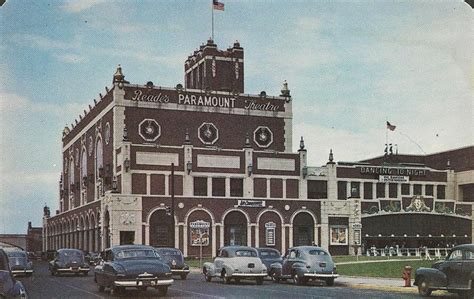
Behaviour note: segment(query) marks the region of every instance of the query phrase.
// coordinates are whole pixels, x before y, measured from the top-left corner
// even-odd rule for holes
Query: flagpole
[[[211,0],[211,7],[212,23],[212,39],[214,42],[214,10],[213,3]]]

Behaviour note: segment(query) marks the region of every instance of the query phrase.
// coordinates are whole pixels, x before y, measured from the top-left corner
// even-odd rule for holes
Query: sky
[[[269,95],[279,95],[284,80],[288,81],[293,101],[293,151],[297,150],[300,137],[304,136],[309,166],[321,166],[327,162],[329,150],[333,150],[335,161],[355,161],[381,155],[386,141],[386,120],[397,127],[388,134],[389,142],[397,144],[400,154],[428,154],[474,144],[474,53],[473,9],[461,1],[345,1],[221,0],[225,5],[225,11],[215,11],[215,43],[224,50],[238,40],[245,51],[245,93],[257,94],[264,89]],[[211,36],[211,0],[195,1],[82,0],[78,1],[7,1],[0,10],[0,233],[25,233],[28,220],[35,226],[42,226],[42,208],[46,203],[54,212],[58,207],[58,184],[61,168],[61,132],[66,124],[71,124],[112,82],[112,77],[118,64],[122,65],[126,80],[138,85],[152,80],[158,86],[172,87],[183,82],[185,58]]]

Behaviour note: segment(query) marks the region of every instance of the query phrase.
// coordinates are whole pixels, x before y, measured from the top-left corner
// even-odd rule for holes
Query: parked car
[[[87,252],[85,255],[85,259],[87,263],[91,266],[95,266],[99,264],[101,260],[100,253],[96,252]]]
[[[267,268],[268,276],[273,277],[273,273],[271,271],[271,265],[275,263],[277,263],[282,264],[283,260],[279,251],[275,249],[271,248],[257,248],[258,256],[265,265]]]
[[[312,246],[301,246],[291,248],[288,250],[283,258],[283,264],[275,263],[271,265],[271,271],[273,274],[274,281],[278,282],[282,280],[292,279],[295,284],[302,285],[306,284],[310,280],[324,280],[328,286],[333,286],[335,278],[337,278],[336,266],[329,252],[320,247]]]
[[[229,247],[224,247],[219,250],[218,255],[213,262],[204,263],[203,267],[203,271],[206,281],[210,282],[214,276],[224,279],[225,283],[229,284],[233,278],[238,284],[241,279],[255,279],[257,284],[261,285],[264,279],[267,275],[267,269],[258,256],[258,252],[255,248],[244,246],[227,246]]]
[[[55,252],[53,260],[49,262],[49,270],[52,276],[68,273],[88,275],[90,269],[89,265],[85,261],[84,253],[80,250],[74,249],[60,249]]]
[[[157,251],[153,247],[145,245],[119,245],[105,250],[103,256],[104,262],[95,267],[94,280],[97,284],[101,293],[105,288],[109,288],[112,295],[119,292],[128,287],[137,288],[144,291],[150,286],[158,290],[160,296],[166,296],[168,287],[172,285],[173,281],[170,267],[166,263],[162,261]]]
[[[456,293],[470,298],[474,297],[474,244],[465,244],[454,247],[445,260],[434,263],[431,268],[418,268],[415,273],[415,280],[414,285],[418,286],[418,291],[421,296],[430,296],[432,291],[441,289]]]
[[[5,251],[8,257],[9,261],[10,268],[13,275],[22,275],[31,276],[33,273],[33,265],[31,261],[30,261],[27,253],[26,252],[19,249],[5,249]]]
[[[0,298],[28,298],[27,292],[23,284],[19,281],[15,279],[11,271],[9,264],[9,260],[7,254],[4,250],[0,248]]]
[[[181,279],[185,280],[190,271],[188,265],[184,262],[184,258],[182,253],[179,249],[173,248],[158,248],[156,249],[162,260],[166,262],[171,269],[172,275],[180,275]]]

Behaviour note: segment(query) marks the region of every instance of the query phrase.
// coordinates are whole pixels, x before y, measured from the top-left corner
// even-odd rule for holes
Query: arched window
[[[80,180],[81,178],[81,185],[83,189],[85,189],[87,185],[87,152],[85,148],[83,148],[81,160],[80,175],[81,175]],[[86,195],[84,192],[81,192],[81,203],[84,204],[85,204],[86,198],[85,199]]]
[[[100,138],[97,140],[96,149],[96,157],[95,155],[96,161],[96,178],[97,176],[98,178],[100,169],[103,168],[103,148],[102,141]]]

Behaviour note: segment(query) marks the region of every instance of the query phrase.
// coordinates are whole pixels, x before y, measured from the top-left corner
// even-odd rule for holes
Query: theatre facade
[[[238,42],[226,50],[219,50],[211,39],[185,61],[185,84],[170,88],[160,87],[151,82],[141,85],[128,83],[120,66],[113,77],[113,84],[70,126],[63,130],[63,165],[59,188],[58,209],[54,216],[44,212],[43,250],[72,247],[90,251],[100,251],[112,245],[133,243],[180,248],[186,257],[198,256],[201,249],[205,256],[215,256],[218,249],[225,245],[246,245],[258,247],[271,247],[284,251],[291,246],[316,244],[329,249],[332,254],[353,254],[357,247],[394,241],[405,242],[407,246],[419,246],[422,241],[472,242],[472,205],[474,201],[474,146],[429,156],[389,155],[353,163],[335,162],[331,151],[326,166],[312,167],[307,165],[307,153],[302,136],[296,152],[292,152],[293,99],[285,81],[280,96],[270,96],[263,92],[248,95],[244,91],[244,51]]]

